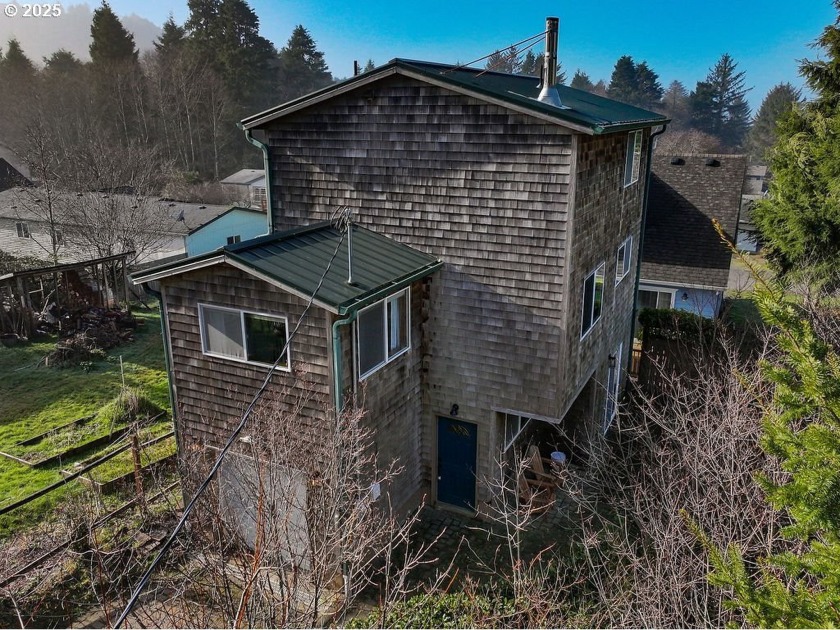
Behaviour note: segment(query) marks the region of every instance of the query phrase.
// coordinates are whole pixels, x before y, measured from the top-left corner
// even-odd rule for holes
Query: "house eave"
[[[639,285],[658,286],[677,289],[682,288],[688,288],[701,290],[718,291],[725,291],[727,286],[718,286],[685,282],[677,282],[648,279],[642,277],[639,281]]]
[[[219,264],[225,261],[225,255],[215,253],[208,256],[195,259],[191,261],[178,261],[162,268],[153,268],[146,272],[142,272],[129,276],[134,285],[139,285],[144,283],[158,280],[188,272]]]
[[[585,135],[603,135],[663,125],[669,123],[669,119],[626,121],[613,124],[608,123],[587,125],[568,120],[546,110],[547,106],[536,101],[533,107],[500,98],[484,90],[469,88],[457,82],[445,79],[411,67],[401,60],[396,60],[381,68],[352,78],[340,84],[328,87],[244,119],[238,125],[244,130],[253,130],[273,121],[347,93],[397,74],[404,76],[513,111]]]
[[[438,260],[388,284],[378,288],[374,291],[364,296],[345,303],[339,306],[336,313],[343,316],[356,312],[389,296],[411,285],[416,281],[424,278],[438,270],[444,265],[443,261]]]

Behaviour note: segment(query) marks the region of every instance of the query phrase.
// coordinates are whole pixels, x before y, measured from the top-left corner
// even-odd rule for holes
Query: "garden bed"
[[[134,469],[133,454],[129,446],[123,446],[123,452],[79,478],[80,481],[100,494],[107,494],[131,486],[134,482]],[[140,445],[141,474],[145,480],[155,473],[168,471],[174,468],[176,457],[176,444],[174,438],[174,432],[170,431],[165,434],[148,440]],[[71,469],[60,471],[65,477],[74,473]],[[90,462],[79,462],[80,467]]]

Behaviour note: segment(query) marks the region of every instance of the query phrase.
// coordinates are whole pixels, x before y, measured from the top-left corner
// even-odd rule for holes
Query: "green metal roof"
[[[589,134],[605,134],[665,124],[670,121],[666,116],[563,85],[556,85],[562,104],[561,108],[536,100],[540,91],[538,78],[524,75],[516,75],[430,62],[394,59],[386,65],[244,119],[241,124],[244,129],[253,129],[288,114],[355,88],[394,74],[401,74],[463,90],[481,99],[491,99],[505,105],[530,112]]]
[[[221,262],[225,262],[306,298],[316,293],[314,303],[333,312],[343,315],[368,305],[436,271],[443,263],[436,258],[357,225],[352,225],[352,285],[348,280],[348,236],[342,237],[340,231],[328,223],[320,223],[302,228],[261,237],[224,247],[212,252],[134,274],[131,280],[140,283],[176,275]],[[329,270],[319,290],[318,284],[328,264]]]

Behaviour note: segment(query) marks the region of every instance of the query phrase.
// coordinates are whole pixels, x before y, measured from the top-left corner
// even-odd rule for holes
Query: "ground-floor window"
[[[673,308],[674,293],[670,291],[665,291],[653,289],[639,289],[639,308],[664,309]]]

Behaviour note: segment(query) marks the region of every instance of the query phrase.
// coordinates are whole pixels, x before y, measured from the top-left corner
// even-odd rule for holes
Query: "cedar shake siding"
[[[636,268],[638,260],[644,186],[647,169],[646,158],[650,132],[646,130],[643,135],[642,160],[638,181],[624,188],[623,184],[627,138],[626,134],[598,137],[580,136],[576,179],[571,262],[569,322],[566,339],[568,353],[564,355],[568,363],[559,370],[564,377],[561,387],[565,395],[563,412],[571,406],[577,394],[595,369],[595,415],[603,411],[608,356],[623,342],[624,356],[618,361],[623,374],[630,351]],[[581,325],[584,280],[601,262],[605,263],[604,293],[601,319],[582,340]],[[616,285],[616,252],[628,236],[632,236],[630,269],[626,276]]]
[[[274,229],[283,230],[330,218],[338,205],[351,206],[356,221],[446,262],[430,285],[423,438],[424,482],[434,475],[436,417],[448,415],[453,403],[459,406],[458,419],[478,424],[478,477],[493,475],[493,449],[497,443],[496,410],[506,409],[553,418],[560,418],[597,366],[605,369],[608,354],[622,339],[628,352],[633,277],[613,287],[616,247],[632,234],[635,263],[645,172],[627,189],[623,185],[627,133],[589,139],[554,124],[406,77],[395,75],[264,124],[271,173]],[[601,320],[584,342],[579,341],[582,282],[596,259],[606,261],[606,292]],[[623,305],[612,307],[616,288]],[[577,242],[570,248],[572,224]],[[369,406],[380,395],[367,397]]]
[[[206,355],[202,351],[198,311],[198,303],[234,308],[287,317],[289,333],[295,328],[307,302],[227,265],[218,265],[168,278],[162,282],[163,306],[170,334],[177,424],[184,448],[194,445],[221,448],[237,424],[242,414],[265,378],[267,368]],[[298,421],[303,428],[316,426],[331,402],[330,333],[325,310],[311,307],[289,349],[292,372],[275,371],[268,396],[280,405],[282,412],[293,413],[297,400],[304,400]],[[298,388],[293,397],[278,395],[291,386]]]
[[[267,368],[206,355],[202,351],[197,305],[205,304],[246,310],[287,317],[289,333],[296,327],[307,301],[224,264],[167,278],[163,282],[164,306],[171,337],[175,392],[179,437],[186,453],[194,446],[221,448],[265,378]],[[422,398],[421,393],[421,366],[425,345],[422,329],[424,303],[427,311],[428,282],[411,286],[411,349],[358,383],[355,375],[353,325],[341,327],[345,400],[352,400],[354,391],[366,412],[364,423],[372,429],[379,464],[383,469],[395,460],[404,469],[389,490],[394,505],[398,507],[417,500],[428,488],[428,468],[421,465]],[[318,440],[320,422],[335,405],[332,394],[332,323],[339,318],[316,306],[312,306],[290,346],[291,372],[276,370],[265,402],[278,405],[281,414],[295,414],[292,420]]]
[[[424,310],[428,310],[428,294],[430,283],[435,283],[435,279],[412,284],[410,295],[411,328],[410,333],[410,350],[380,368],[360,382],[357,377],[353,338],[354,325],[343,327],[341,341],[344,361],[343,380],[345,391],[350,393],[346,400],[354,400],[366,413],[366,425],[374,429],[374,443],[380,468],[384,469],[394,462],[402,469],[389,490],[394,507],[417,505],[423,494],[429,495],[429,468],[425,465],[422,430],[423,424],[422,365],[427,345],[424,338]]]

